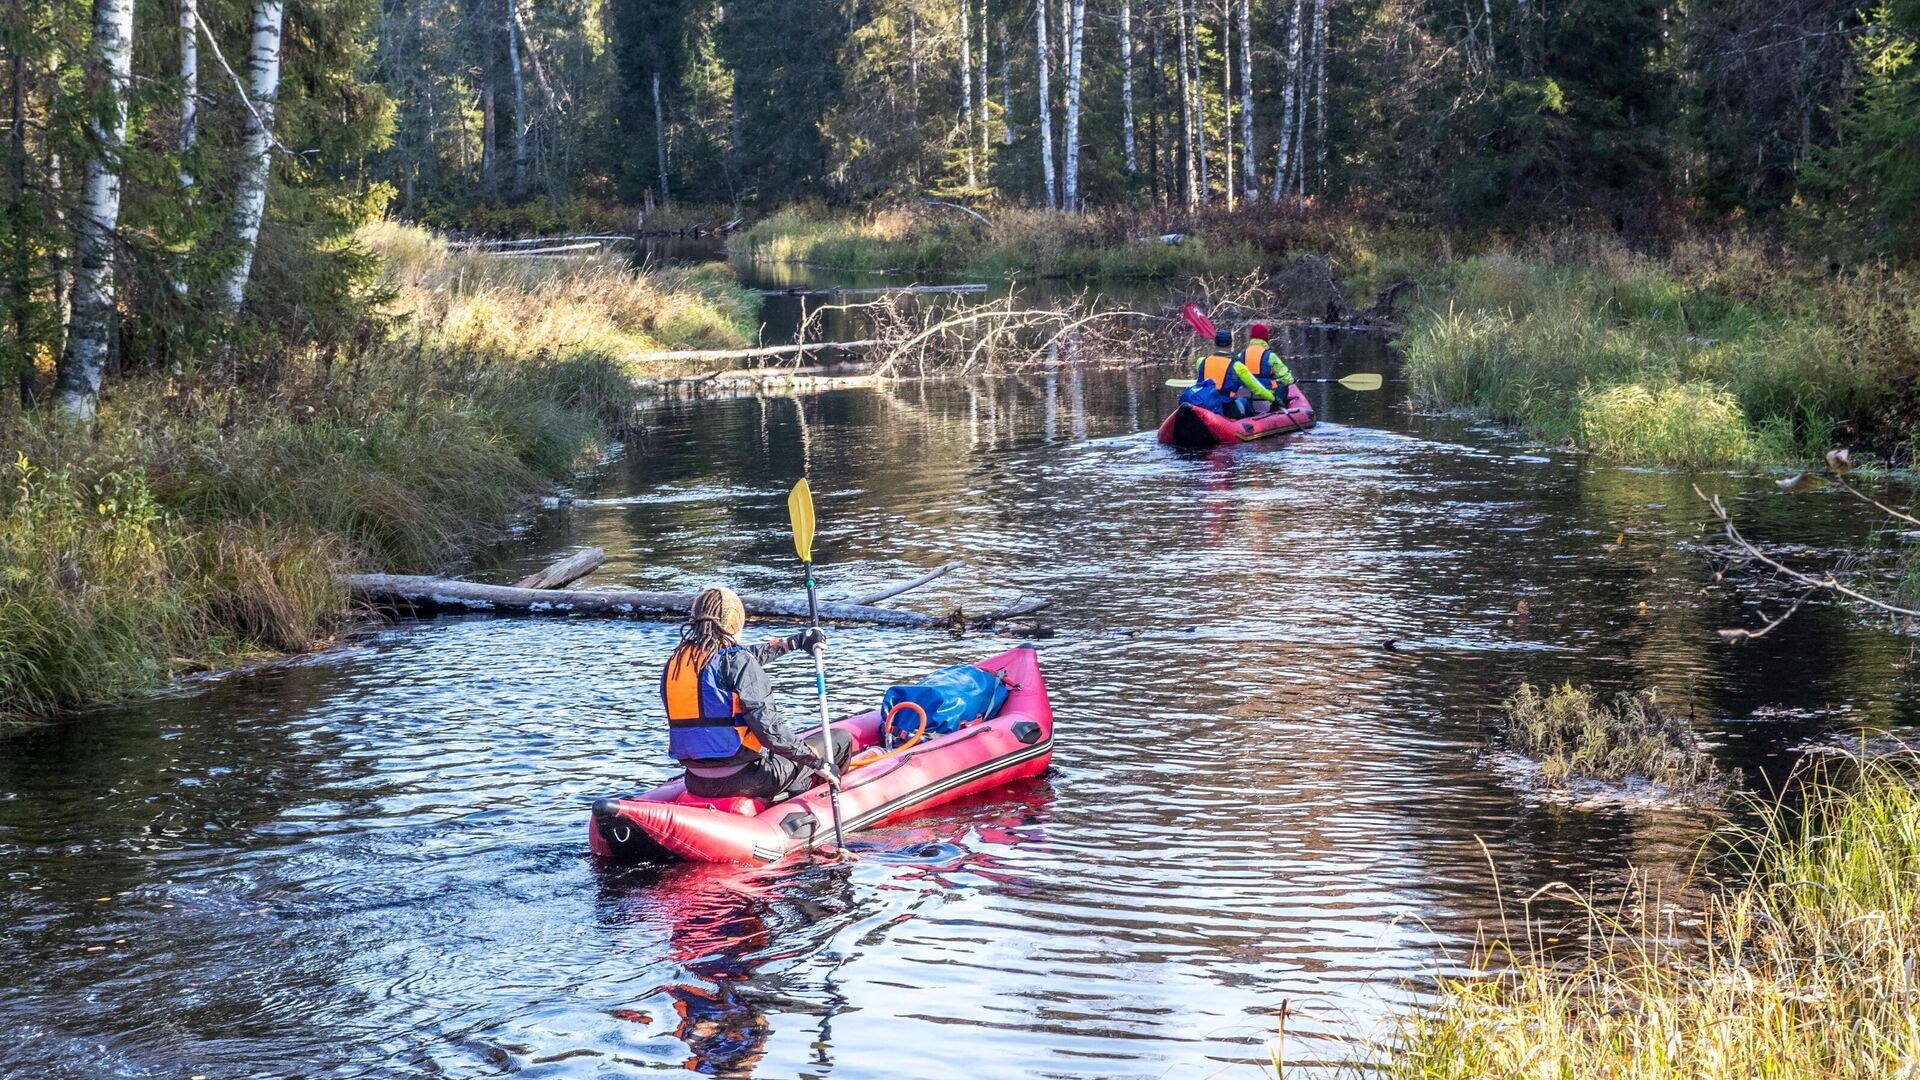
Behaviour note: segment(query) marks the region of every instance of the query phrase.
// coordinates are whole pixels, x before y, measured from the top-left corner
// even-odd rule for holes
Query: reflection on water
[[[1682,866],[1702,826],[1692,815],[1556,807],[1476,763],[1492,706],[1519,678],[1662,687],[1734,765],[1777,768],[1804,739],[1857,726],[1912,729],[1896,643],[1812,606],[1769,638],[1730,650],[1711,631],[1752,620],[1743,595],[1706,587],[1698,512],[1684,476],[1600,467],[1450,422],[1408,418],[1390,395],[1311,388],[1326,425],[1294,442],[1187,455],[1157,447],[1150,433],[1172,401],[1163,369],[1143,368],[662,406],[570,511],[545,515],[481,574],[502,580],[586,543],[609,551],[599,582],[683,589],[722,579],[751,592],[797,589],[783,499],[805,464],[816,488],[824,591],[852,595],[958,556],[970,566],[902,599],[927,610],[982,609],[1027,594],[1055,596],[1040,654],[1059,718],[1056,769],[1048,776],[861,837],[857,862],[770,867],[595,867],[584,854],[587,803],[668,776],[652,700],[671,625],[455,618],[401,630],[303,665],[218,680],[0,746],[1,1074],[37,1076],[318,1074],[607,1076],[667,1072],[783,1077],[1256,1075],[1282,999],[1304,1010],[1288,1027],[1294,1059],[1330,1061],[1497,915],[1488,852],[1510,892],[1616,874],[1627,861]],[[1005,647],[1006,641],[852,627],[836,634],[830,678],[837,707],[865,706],[893,681]],[[1814,545],[1857,540],[1858,518],[1835,496],[1778,496],[1765,481],[1707,476],[1756,533]],[[1380,368],[1389,359],[1364,342],[1302,365],[1308,374]],[[811,672],[790,664],[772,669],[783,699],[804,710]]]

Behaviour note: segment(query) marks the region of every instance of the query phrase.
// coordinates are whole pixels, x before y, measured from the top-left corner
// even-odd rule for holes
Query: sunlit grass
[[[801,262],[841,269],[965,275],[980,277],[1035,276],[1098,279],[1158,278],[1244,272],[1260,265],[1261,255],[1251,243],[1219,243],[1197,233],[1178,243],[1160,243],[1158,231],[1141,220],[1116,213],[1077,215],[1007,206],[992,208],[989,226],[951,209],[888,208],[856,217],[803,207],[784,209],[729,239],[730,251],[764,261]]]
[[[430,345],[525,354],[587,349],[630,361],[642,353],[672,349],[737,348],[753,344],[759,303],[757,295],[741,288],[724,267],[634,269],[618,254],[566,259],[518,258],[453,251],[442,238],[420,228],[384,221],[362,227],[360,239],[385,259],[396,312]]]
[[[1805,778],[1792,799],[1763,810],[1759,824],[1732,839],[1744,884],[1711,895],[1698,928],[1643,887],[1621,904],[1579,899],[1587,944],[1570,953],[1536,932],[1483,949],[1473,975],[1441,978],[1436,1000],[1399,1018],[1394,1038],[1368,1072],[1391,1080],[1628,1077],[1638,1080],[1716,1080],[1909,1077],[1920,1068],[1920,798],[1912,761],[1855,761]]]
[[[1518,426],[1537,437],[1596,451],[1616,460],[1681,466],[1716,467],[1800,459],[1823,453],[1841,424],[1872,419],[1920,354],[1920,325],[1899,312],[1908,286],[1898,274],[1873,272],[1854,280],[1807,282],[1766,265],[1760,253],[1738,246],[1682,253],[1660,262],[1591,241],[1575,250],[1545,248],[1526,254],[1500,252],[1461,261],[1438,275],[1428,303],[1413,312],[1402,340],[1413,399],[1423,407],[1468,410]]]

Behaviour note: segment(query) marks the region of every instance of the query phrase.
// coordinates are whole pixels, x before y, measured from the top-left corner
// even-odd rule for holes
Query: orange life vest
[[[1270,347],[1268,343],[1263,341],[1249,342],[1241,358],[1248,372],[1264,385],[1272,388],[1272,377],[1265,359]]]
[[[744,749],[757,753],[764,749],[749,727],[737,722],[742,710],[737,694],[721,686],[719,679],[722,661],[734,648],[719,649],[703,664],[696,664],[690,646],[680,647],[661,675],[661,693],[669,724],[669,753],[678,760],[709,760],[730,758]]]
[[[1233,354],[1216,352],[1205,357],[1200,361],[1196,382],[1212,380],[1217,389],[1230,396],[1245,391],[1245,385],[1231,373],[1233,365],[1241,361],[1239,356]]]

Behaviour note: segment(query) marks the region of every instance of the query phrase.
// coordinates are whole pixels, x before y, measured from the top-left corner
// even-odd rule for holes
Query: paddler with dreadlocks
[[[685,767],[687,792],[702,798],[744,797],[772,801],[803,791],[842,772],[855,747],[850,731],[833,731],[834,771],[829,775],[815,744],[802,744],[779,715],[763,664],[790,652],[825,648],[825,631],[817,627],[760,644],[739,644],[745,621],[744,605],[732,590],[717,587],[703,590],[692,604],[690,620],[662,675],[661,690],[669,725],[669,752]]]

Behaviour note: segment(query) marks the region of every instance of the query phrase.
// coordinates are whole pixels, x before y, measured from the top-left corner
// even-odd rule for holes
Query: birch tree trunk
[[[1314,184],[1316,192],[1323,192],[1326,184],[1326,163],[1327,155],[1325,102],[1327,57],[1327,0],[1315,0],[1313,35],[1314,39],[1313,83],[1315,100],[1315,169]],[[1491,56],[1491,25],[1489,25],[1489,47]]]
[[[1253,91],[1251,0],[1240,0],[1239,5],[1241,106],[1242,161],[1244,169],[1243,187],[1246,200],[1251,203],[1259,200],[1258,179],[1258,156],[1255,138],[1254,105]]]
[[[982,4],[978,26],[979,34],[977,118],[979,151],[982,168],[991,170],[991,161],[989,156],[990,138],[990,103],[989,69],[990,60],[988,35],[989,31],[986,3],[982,0]]]
[[[178,175],[182,199],[188,201],[192,198],[195,181],[188,159],[197,142],[197,50],[198,22],[196,0],[179,0],[178,18],[180,75],[182,86],[180,115],[177,136],[177,152],[180,160]],[[176,296],[185,299],[188,292],[185,270],[186,254],[183,250],[175,259],[172,285]]]
[[[1055,175],[1051,133],[1051,112],[1049,83],[1048,38],[1046,19],[1047,0],[1035,0],[1036,51],[1038,86],[1038,122],[1043,176],[1044,204],[1049,209],[1055,209]]]
[[[61,411],[74,422],[91,423],[96,410],[99,385],[110,348],[114,310],[114,242],[121,202],[120,158],[127,138],[134,0],[94,0],[92,7],[91,73],[94,92],[89,127],[91,150],[86,163],[84,195],[76,231],[72,313],[68,337],[56,374],[56,396]]]
[[[961,92],[960,124],[965,156],[966,180],[969,189],[977,187],[976,165],[973,132],[974,119],[972,98],[973,80],[969,15],[973,0],[959,0],[959,31],[960,53],[959,76]]]
[[[1194,135],[1193,81],[1190,76],[1188,60],[1188,0],[1176,0],[1177,15],[1176,56],[1179,71],[1178,88],[1180,98],[1181,178],[1185,205],[1191,209],[1199,204],[1199,193],[1197,185],[1198,171],[1195,164]]]
[[[998,32],[1001,56],[1003,123],[1003,134],[1002,145],[1010,147],[1013,143],[1011,97],[1010,54],[1005,18],[998,20]]]
[[[1223,136],[1223,187],[1228,210],[1235,208],[1234,139],[1232,78],[1233,64],[1231,29],[1232,15],[1231,6],[1232,0],[1222,0],[1221,40],[1222,44]]]
[[[507,16],[506,27],[510,73],[514,102],[514,194],[518,196],[525,191],[527,183],[527,136],[528,124],[523,73],[513,12],[515,0],[505,0]]]
[[[14,354],[8,358],[17,371],[20,406],[24,409],[33,406],[35,386],[34,347],[31,329],[32,302],[29,245],[25,237],[16,237],[8,246],[11,250],[11,276],[7,284],[7,304],[12,325]],[[8,50],[9,124],[7,141],[9,216],[13,222],[25,223],[27,191],[26,99],[27,94],[24,50],[13,48]],[[7,13],[10,26],[22,26],[21,0],[8,0]]]
[[[1079,173],[1080,151],[1079,126],[1082,80],[1082,47],[1085,18],[1085,0],[1072,0],[1072,23],[1069,41],[1067,108],[1064,151],[1066,164],[1063,188],[1062,209],[1076,213],[1080,208]]]
[[[1210,198],[1210,183],[1205,110],[1205,87],[1201,77],[1198,39],[1199,13],[1192,0],[1185,0],[1188,17],[1188,35],[1187,50],[1191,67],[1191,82],[1193,97],[1194,129],[1196,134],[1196,160],[1198,164],[1198,201],[1201,206],[1207,205]]]
[[[659,71],[655,71],[651,79],[652,97],[655,126],[657,166],[660,190],[660,204],[663,208],[670,200],[667,143],[664,122],[664,112]]]
[[[1120,32],[1122,59],[1123,139],[1125,167],[1130,177],[1138,172],[1138,164],[1136,150],[1133,91],[1133,67],[1134,45],[1131,26],[1131,0],[1121,0],[1120,15]]]
[[[1162,121],[1165,106],[1166,86],[1161,30],[1165,8],[1156,1],[1155,5],[1150,7],[1147,20],[1152,78],[1151,105],[1149,112],[1149,165],[1152,178],[1152,193],[1155,206],[1161,205],[1165,171],[1162,167],[1161,139]],[[1164,188],[1170,194],[1173,185],[1166,181]],[[1165,155],[1170,163],[1172,154]]]
[[[909,124],[913,137],[912,154],[910,160],[910,177],[917,186],[920,181],[920,169],[923,144],[919,136],[920,128],[919,56],[917,10],[910,5],[907,10],[906,51],[908,70],[908,94]],[[737,131],[739,124],[739,107],[736,99],[731,106],[732,125]]]
[[[272,126],[280,76],[284,6],[282,0],[257,0],[253,12],[248,68],[249,80],[247,118],[245,128],[246,154],[234,206],[232,230],[237,251],[234,265],[222,296],[228,313],[237,312],[243,303],[265,206],[273,144]]]
[[[1292,138],[1295,125],[1295,92],[1300,53],[1300,24],[1303,14],[1303,0],[1294,0],[1292,16],[1287,25],[1288,42],[1282,101],[1282,122],[1278,144],[1272,201],[1276,206],[1283,200],[1291,175],[1293,160]]]
[[[481,183],[484,191],[490,198],[497,190],[496,162],[497,124],[496,87],[496,75],[489,48],[489,58],[486,65],[480,92],[481,118]]]

